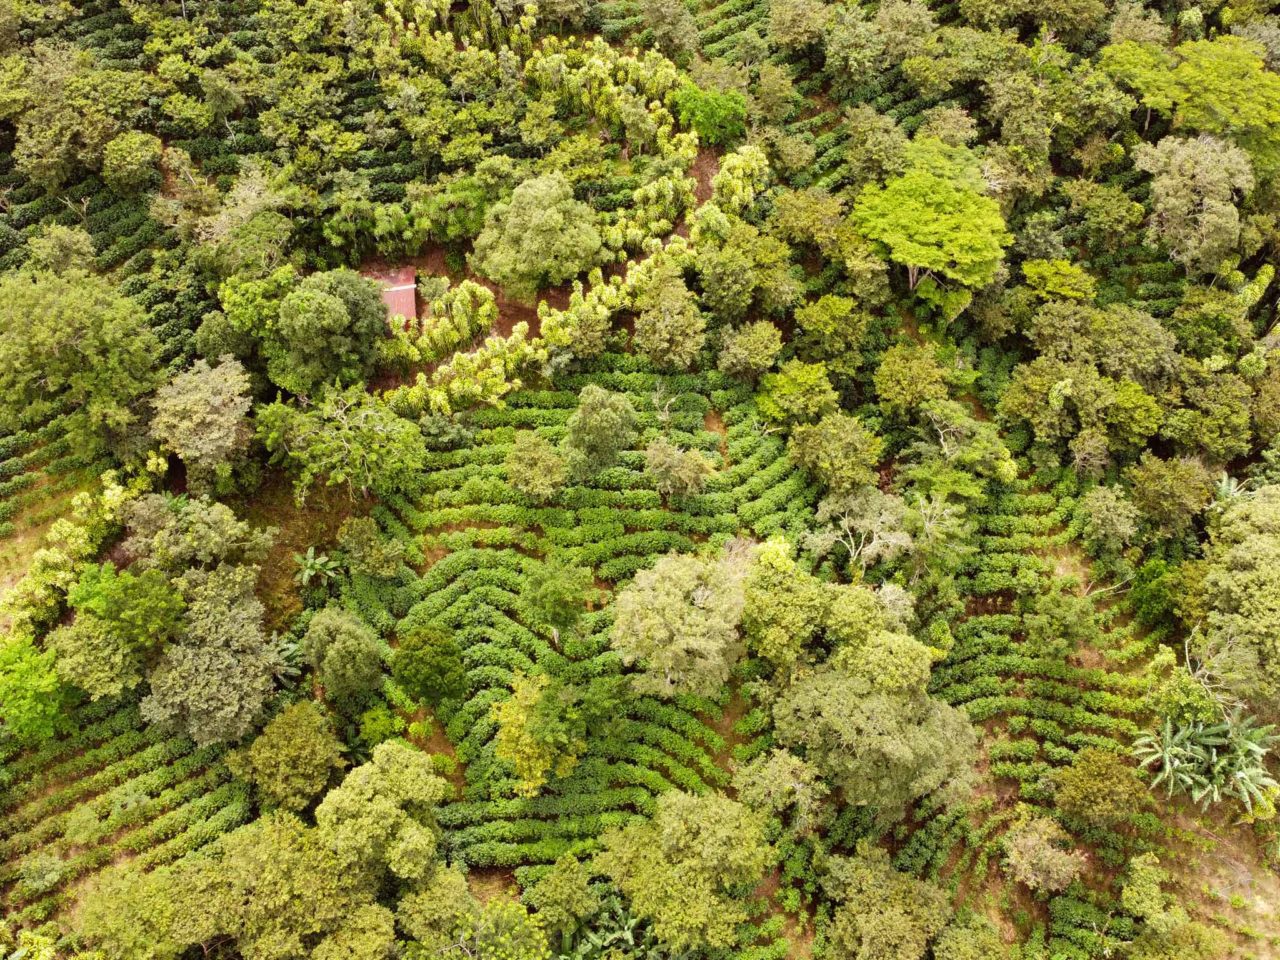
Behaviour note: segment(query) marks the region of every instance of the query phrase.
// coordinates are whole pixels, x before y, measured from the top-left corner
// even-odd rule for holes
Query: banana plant
[[[1156,772],[1151,787],[1165,786],[1167,797],[1184,792],[1203,808],[1229,798],[1238,799],[1249,812],[1280,786],[1267,770],[1266,759],[1278,739],[1273,726],[1257,724],[1254,719],[1237,713],[1222,722],[1208,725],[1200,723],[1178,726],[1167,718],[1159,730],[1144,734],[1135,740],[1133,752],[1140,765]]]
[[[338,575],[341,569],[341,564],[325,555],[317,553],[315,546],[309,546],[306,554],[296,553],[292,556],[299,568],[294,578],[301,586],[305,587],[309,585],[313,579],[324,580],[329,580]]]
[[[1196,771],[1202,757],[1196,743],[1196,734],[1200,725],[1188,726],[1176,726],[1167,718],[1159,731],[1145,734],[1136,739],[1133,746],[1133,754],[1142,767],[1156,770],[1155,775],[1150,784],[1153,789],[1163,784],[1166,789],[1166,795],[1171,798],[1175,793],[1190,792],[1196,785]]]
[[[688,960],[692,952],[674,952],[661,946],[655,938],[649,925],[631,913],[618,896],[614,895],[604,900],[596,916],[584,923],[581,929],[585,931],[571,952],[561,953],[562,960],[604,960],[608,958],[633,958],[637,960]]]

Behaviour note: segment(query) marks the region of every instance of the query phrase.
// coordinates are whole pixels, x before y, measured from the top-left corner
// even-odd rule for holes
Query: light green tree
[[[138,649],[130,644],[108,623],[93,615],[80,615],[70,624],[58,627],[45,638],[45,647],[55,653],[58,676],[64,681],[88,693],[93,700],[118,696],[126,690],[132,690],[142,679],[142,658]]]
[[[63,712],[66,702],[65,691],[56,670],[54,651],[40,650],[28,639],[20,637],[6,637],[0,644],[0,718],[6,731],[22,743],[36,743],[51,737],[67,722]]]
[[[1012,241],[997,203],[988,196],[975,157],[965,148],[946,146],[937,140],[914,141],[907,150],[905,172],[882,186],[867,186],[856,200],[850,218],[866,237],[883,245],[890,259],[906,267],[911,290],[926,276],[937,275],[971,288],[983,287],[992,281],[1003,257],[1004,248]]]
[[[62,275],[43,273],[10,273],[0,278],[0,427],[10,431],[39,426],[58,413],[73,446],[89,456],[104,452],[108,444],[140,418],[140,400],[158,381],[159,344],[139,303],[125,296],[107,279],[70,270]]]
[[[1120,82],[1136,90],[1147,108],[1172,117],[1175,127],[1226,137],[1250,154],[1261,176],[1272,176],[1280,163],[1280,136],[1277,132],[1277,122],[1280,118],[1280,76],[1266,69],[1261,46],[1242,37],[1225,34],[1213,38],[1187,41],[1170,51],[1154,44],[1128,40],[1103,48],[1100,58],[1101,67]]]
[[[761,378],[757,404],[762,414],[772,421],[793,423],[812,420],[835,411],[837,404],[837,394],[832,386],[824,363],[805,363],[799,360],[787,360],[778,372],[766,374]]]
[[[629,899],[634,912],[652,921],[658,940],[670,950],[731,947],[736,941],[736,926],[748,918],[740,896],[756,885],[773,855],[764,837],[762,818],[738,802],[716,794],[697,796],[672,790],[659,796],[654,817],[607,833],[602,837],[603,851],[595,856],[595,868],[608,875]]]
[[[518,778],[516,794],[527,797],[535,797],[550,778],[567,776],[575,767],[581,754],[587,749],[587,733],[605,717],[607,704],[589,687],[580,689],[544,674],[528,675],[517,673],[513,681],[513,691],[510,697],[491,706],[491,715],[497,725],[495,752],[499,759],[510,765]]]
[[[153,650],[178,631],[185,605],[181,596],[160,570],[152,569],[140,571],[120,570],[110,563],[87,564],[81,571],[78,579],[67,595],[68,604],[80,614],[95,617],[111,628],[125,645],[144,651]]]
[[[237,761],[268,805],[291,811],[303,811],[317,797],[324,793],[333,774],[344,766],[342,743],[335,736],[329,719],[313,701],[305,700],[286,707],[269,723]]]
[[[103,178],[110,187],[117,192],[126,195],[137,193],[160,184],[159,166],[163,147],[161,140],[153,135],[137,130],[127,130],[105,144],[103,159]]]
[[[641,571],[617,597],[610,642],[628,665],[639,665],[641,671],[633,677],[636,690],[667,698],[683,692],[711,696],[729,679],[729,672],[743,650],[737,631],[743,608],[742,564],[738,558],[726,555],[716,560],[670,553],[649,570]]]

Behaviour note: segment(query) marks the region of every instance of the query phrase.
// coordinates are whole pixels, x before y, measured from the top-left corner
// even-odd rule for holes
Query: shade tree
[[[224,317],[206,319],[206,324],[225,324],[230,336],[223,341],[241,350],[255,349],[271,382],[290,393],[309,396],[333,384],[345,385],[361,382],[371,373],[382,341],[388,336],[386,309],[376,283],[349,269],[322,271],[299,279],[293,266],[282,267],[263,278],[232,276],[218,288]],[[216,341],[210,330],[204,338]]]
[[[767,373],[760,379],[760,389],[756,397],[757,406],[764,417],[775,422],[794,423],[814,420],[835,411],[837,406],[837,394],[831,383],[825,363],[806,363],[797,359],[785,361],[776,373]]]
[[[648,29],[652,31],[654,45],[663,53],[679,63],[685,61],[696,49],[697,26],[692,13],[681,0],[643,0],[639,10]]]
[[[121,547],[133,560],[131,571],[158,570],[172,580],[192,568],[211,570],[222,566],[253,565],[263,562],[275,535],[274,528],[259,528],[241,518],[227,505],[204,497],[175,497],[163,494],[146,494],[126,503],[120,512],[127,533]]]
[[[117,443],[143,417],[142,398],[153,389],[159,378],[160,344],[148,324],[144,309],[107,279],[77,271],[63,273],[8,273],[0,278],[0,427],[10,431],[40,426],[57,413],[72,444],[93,457]]]
[[[842,412],[835,412],[824,416],[815,424],[799,424],[794,427],[788,440],[787,451],[790,458],[803,467],[828,490],[839,495],[850,493],[873,483],[877,477],[875,471],[884,447],[883,440],[856,417]]]
[[[102,167],[103,178],[111,189],[123,195],[136,194],[159,185],[161,179],[160,164],[163,147],[162,141],[154,135],[138,130],[126,130],[108,141],[103,148]]]
[[[54,223],[42,225],[38,232],[27,240],[28,255],[26,266],[35,271],[46,271],[60,275],[72,271],[88,272],[92,270],[96,256],[96,252],[92,237],[83,227],[70,227]]]
[[[946,372],[937,360],[935,352],[929,348],[906,343],[892,345],[882,356],[874,375],[874,385],[883,407],[890,412],[900,415],[909,415],[925,404],[947,398]]]
[[[561,635],[573,631],[587,607],[601,596],[591,569],[553,556],[541,562],[531,563],[522,582],[519,599],[519,607],[522,618],[531,627],[549,632],[558,644]]]
[[[549,440],[532,430],[518,432],[504,462],[508,480],[514,488],[540,502],[546,503],[563,487],[568,477],[568,468],[564,458]]]
[[[189,485],[198,492],[226,486],[237,460],[246,452],[252,433],[247,416],[252,403],[250,393],[251,381],[242,364],[230,356],[224,356],[212,367],[203,358],[159,388],[153,400],[154,414],[149,425],[150,435],[166,450],[176,455],[186,466]]]
[[[1207,632],[1206,647],[1224,649],[1237,645],[1250,653],[1258,666],[1251,678],[1241,677],[1230,685],[1239,688],[1239,680],[1260,681],[1261,690],[1270,692],[1280,688],[1280,650],[1276,642],[1276,626],[1280,621],[1280,610],[1277,606],[1277,586],[1280,576],[1280,487],[1269,483],[1258,488],[1252,495],[1227,502],[1211,527],[1203,589],[1207,608],[1204,626]]]
[[[849,804],[862,807],[881,821],[893,822],[902,816],[910,802],[945,788],[944,796],[963,792],[970,776],[977,737],[963,712],[930,697],[927,691],[931,655],[928,648],[908,636],[881,631],[864,644],[841,649],[825,663],[796,678],[772,706],[779,744],[803,751]]]
[[[275,689],[275,679],[284,667],[274,642],[265,633],[262,623],[265,609],[254,593],[258,570],[253,566],[222,566],[210,571],[193,570],[185,578],[184,595],[186,602],[182,631],[176,640],[166,646],[148,674],[150,693],[141,701],[142,716],[149,722],[176,728],[201,745],[239,739],[254,729]]]
[[[769,753],[759,755],[736,771],[733,782],[739,800],[752,810],[773,817],[785,818],[791,830],[801,836],[810,834],[828,822],[834,811],[828,800],[830,789],[814,765],[785,749],[775,749]]]
[[[493,705],[490,713],[496,725],[495,755],[511,767],[517,778],[515,789],[517,796],[534,797],[540,792],[549,779],[569,776],[586,748],[589,731],[599,732],[603,723],[610,719],[617,707],[618,684],[604,677],[580,686],[568,684],[544,673],[527,675],[518,672],[514,678],[512,696]]]
[[[950,912],[946,892],[933,884],[898,871],[891,865],[887,852],[865,843],[860,843],[854,856],[832,856],[823,879],[823,886],[836,903],[829,937],[842,956],[863,960],[920,960],[926,956],[930,942],[944,929]]]
[[[212,948],[219,943],[232,943],[241,955],[266,960],[299,960],[314,956],[345,956],[336,946],[351,934],[353,921],[368,924],[370,911],[386,911],[374,902],[374,890],[367,872],[350,869],[318,829],[308,827],[292,814],[276,812],[230,832],[205,857],[187,858],[149,873],[118,866],[95,879],[74,922],[77,932],[112,958],[147,956],[163,960],[175,960],[190,948]]]
[[[562,948],[567,947],[573,934],[584,922],[598,911],[601,901],[591,884],[590,868],[571,853],[565,853],[549,869],[523,892],[522,902],[534,908],[543,927],[551,936],[559,935]]]
[[[638,433],[636,411],[625,394],[611,392],[594,384],[589,384],[581,390],[577,407],[567,422],[562,447],[570,475],[579,480],[584,480],[613,465],[621,452],[633,442]]]
[[[1053,893],[1063,890],[1081,873],[1087,861],[1083,852],[1070,848],[1070,837],[1054,819],[1042,816],[1027,819],[1010,830],[1003,839],[1007,869],[1013,878],[1036,892]]]
[[[839,373],[850,374],[857,370],[862,360],[860,350],[868,327],[869,315],[853,298],[828,294],[795,310],[795,320],[799,333],[796,344],[807,356],[825,360],[832,369]]]
[[[753,382],[770,369],[783,349],[781,331],[772,322],[761,320],[751,322],[737,328],[727,329],[723,333],[717,361],[718,368],[724,372]]]
[[[748,647],[782,670],[788,670],[799,662],[823,625],[830,607],[830,594],[816,577],[797,563],[793,545],[781,537],[774,537],[758,547],[753,554],[744,587],[744,603],[742,623]]]
[[[1147,450],[1126,472],[1133,502],[1161,535],[1178,536],[1186,532],[1200,512],[1209,504],[1213,490],[1211,474],[1201,462],[1192,458],[1164,459]]]
[[[526,179],[515,188],[509,200],[498,202],[489,209],[484,227],[476,239],[471,259],[478,272],[509,289],[514,296],[529,298],[541,287],[563,283],[594,265],[602,243],[594,211],[574,197],[572,188],[563,175],[557,172]]]
[[[303,700],[286,707],[270,721],[246,749],[233,757],[233,765],[256,788],[264,806],[297,812],[302,811],[326,791],[333,775],[344,767],[343,746],[334,734],[330,719],[313,701]]]
[[[44,638],[45,648],[55,653],[57,674],[65,682],[86,692],[95,700],[105,697],[115,697],[137,686],[143,678],[143,660],[140,649],[126,641],[112,625],[93,615],[81,615],[69,624],[57,627]]]
[[[345,869],[358,875],[379,878],[388,875],[408,881],[422,881],[436,871],[439,829],[435,819],[435,807],[453,792],[448,782],[435,774],[429,756],[411,746],[395,740],[376,745],[368,762],[352,769],[338,786],[329,791],[314,812],[319,835]]]
[[[396,682],[411,696],[433,707],[460,700],[467,692],[467,678],[460,645],[450,630],[434,622],[416,626],[400,635],[391,656],[391,673]]]
[[[1125,40],[1102,49],[1099,62],[1102,68],[1119,82],[1135,90],[1146,108],[1171,117],[1177,127],[1230,139],[1251,155],[1260,175],[1272,176],[1280,159],[1280,143],[1275,132],[1275,120],[1280,114],[1280,76],[1265,69],[1261,46],[1245,38],[1224,34],[1211,39],[1188,40],[1170,51],[1150,43]]]
[[[715,146],[729,146],[740,140],[746,132],[747,98],[742,92],[734,90],[722,90],[701,86],[692,82],[686,82],[672,96],[674,111],[682,124],[696,131],[700,142]]]
[[[257,435],[275,462],[286,464],[296,472],[295,495],[302,503],[316,483],[346,488],[350,496],[399,490],[423,466],[427,451],[419,426],[394,412],[387,403],[358,384],[342,390],[327,390],[314,405],[305,408],[281,400],[258,407],[255,418]]]
[[[136,573],[130,569],[118,570],[112,563],[88,564],[83,567],[77,580],[67,593],[67,602],[80,616],[93,617],[111,628],[124,645],[143,651],[154,650],[175,634],[180,627],[185,604],[181,594],[159,569],[149,569]]]
[[[603,849],[594,859],[594,867],[605,874],[626,894],[635,913],[651,921],[658,941],[667,949],[679,951],[695,948],[720,948],[732,946],[737,940],[736,926],[748,918],[740,896],[755,886],[770,861],[771,851],[765,839],[762,817],[735,801],[717,794],[693,795],[673,790],[659,796],[653,818],[606,832],[601,839]]]
[[[403,542],[383,535],[377,521],[371,517],[352,517],[343,521],[337,532],[336,543],[343,552],[349,570],[371,577],[388,578],[394,577],[401,569],[406,553]]]
[[[27,69],[21,72],[21,80],[9,75],[9,118],[16,123],[16,141],[13,153],[18,171],[48,190],[57,190],[77,175],[101,169],[108,145],[142,118],[152,86],[151,77],[140,71],[114,68],[100,62],[90,51],[65,43],[42,41],[30,47]]]
[[[715,470],[705,454],[695,450],[682,450],[664,437],[657,437],[645,448],[645,471],[652,480],[658,492],[665,498],[690,496],[701,492],[706,480]]]
[[[311,619],[303,639],[304,651],[328,700],[349,715],[354,715],[371,703],[381,690],[386,656],[385,646],[374,630],[357,615],[343,608],[330,606],[316,613]]]
[[[1013,955],[1010,945],[1006,944],[993,923],[983,916],[962,910],[947,926],[933,943],[933,960],[1007,960]]]
[[[38,648],[29,637],[7,637],[0,645],[0,719],[6,732],[20,743],[37,743],[50,738],[66,726],[65,709],[69,701],[69,691],[58,677],[55,651]]]
[[[633,336],[635,348],[658,366],[680,370],[689,369],[704,345],[706,321],[693,294],[686,285],[681,267],[674,258],[658,256],[642,265],[644,276],[637,280],[634,306],[637,314]]]
[[[1164,242],[1172,256],[1192,273],[1219,274],[1232,265],[1239,242],[1241,225],[1236,197],[1245,197],[1254,185],[1253,171],[1247,154],[1233,145],[1208,136],[1196,138],[1167,137],[1154,146],[1140,145],[1134,157],[1137,168],[1152,174],[1152,197],[1153,211],[1149,234],[1153,242]]]
[[[653,568],[639,572],[633,581],[617,595],[610,641],[627,665],[640,667],[632,678],[635,690],[668,699],[682,692],[711,696],[729,679],[729,672],[743,650],[738,630],[743,608],[743,562],[729,553],[717,559],[671,554],[661,558]]]
[[[1094,827],[1113,827],[1126,821],[1144,808],[1148,802],[1147,790],[1133,767],[1118,753],[1095,747],[1087,747],[1076,754],[1071,764],[1056,770],[1053,779],[1055,806],[1065,814]]]
[[[997,202],[988,196],[975,158],[966,148],[950,147],[936,140],[915,140],[907,150],[905,171],[882,186],[869,185],[858,197],[851,212],[851,220],[865,236],[883,246],[889,259],[906,267],[909,287],[914,290],[924,277],[934,275],[974,289],[992,282],[1011,238]]]

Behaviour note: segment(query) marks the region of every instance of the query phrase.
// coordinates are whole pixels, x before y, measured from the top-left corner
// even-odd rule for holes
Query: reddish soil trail
[[[689,172],[696,182],[695,197],[699,207],[710,199],[713,193],[712,179],[719,172],[720,158],[717,152],[711,147],[703,146],[699,150],[696,158]]]

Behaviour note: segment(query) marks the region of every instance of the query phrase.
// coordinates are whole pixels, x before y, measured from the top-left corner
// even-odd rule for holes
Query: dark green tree
[[[629,399],[623,394],[611,392],[594,384],[588,384],[581,391],[577,408],[568,420],[563,445],[565,457],[571,476],[579,480],[585,480],[614,464],[620,453],[633,442],[637,434],[637,415]]]
[[[465,667],[460,647],[450,631],[435,624],[428,624],[413,629],[401,635],[391,658],[392,677],[410,695],[433,706],[460,699],[466,692],[467,686]]]

